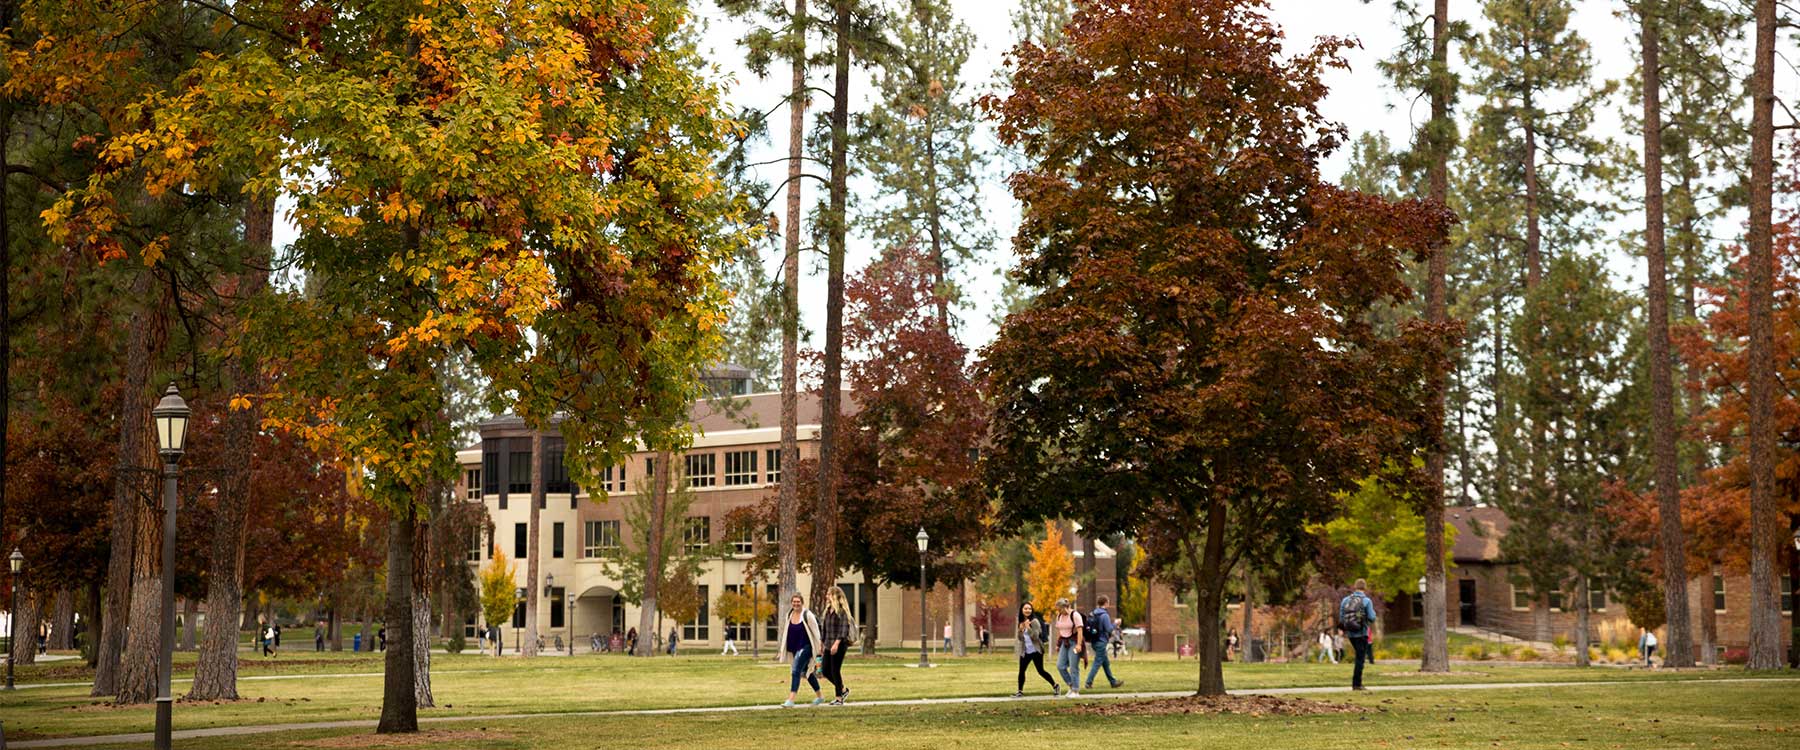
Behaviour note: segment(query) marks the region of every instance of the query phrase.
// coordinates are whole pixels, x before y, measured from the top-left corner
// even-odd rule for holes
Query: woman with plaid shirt
[[[835,698],[830,705],[843,706],[850,692],[844,685],[841,669],[848,647],[855,642],[851,632],[854,627],[852,614],[842,590],[834,586],[828,590],[826,609],[821,629],[824,650],[822,672],[835,688]]]

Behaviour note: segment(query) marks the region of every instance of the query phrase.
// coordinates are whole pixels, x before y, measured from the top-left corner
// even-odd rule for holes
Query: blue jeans
[[[1058,647],[1057,670],[1071,690],[1075,689],[1079,686],[1080,670],[1079,661],[1080,653],[1073,640],[1061,642]]]
[[[810,645],[802,645],[797,652],[793,653],[790,678],[790,692],[797,692],[803,674],[814,693],[819,693],[821,689],[817,674],[812,671],[814,657],[811,650]]]
[[[1110,658],[1106,647],[1102,645],[1092,650],[1093,655],[1085,685],[1091,687],[1099,671],[1104,670],[1109,684],[1117,682],[1110,668]]]

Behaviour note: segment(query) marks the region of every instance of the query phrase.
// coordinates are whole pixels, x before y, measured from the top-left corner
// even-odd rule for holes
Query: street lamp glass
[[[1420,594],[1426,594],[1428,582],[1426,577],[1422,576],[1418,579],[1418,590]]]
[[[546,596],[554,589],[554,573],[548,573],[545,578],[545,584]]]
[[[152,414],[155,423],[160,452],[165,456],[178,458],[184,451],[190,410],[181,397],[175,384],[171,383],[166,390],[164,396],[153,409]]]
[[[8,558],[10,572],[16,576],[22,570],[22,566],[24,561],[24,557],[19,549],[15,548],[10,554]]]
[[[1794,534],[1793,539],[1794,548],[1798,552],[1800,552],[1800,528],[1797,528]]]
[[[916,540],[919,551],[923,553],[927,551],[929,543],[929,537],[926,531],[921,527],[916,536]]]

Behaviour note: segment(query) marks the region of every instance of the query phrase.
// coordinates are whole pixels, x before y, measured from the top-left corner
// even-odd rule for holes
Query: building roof
[[[780,426],[781,396],[780,392],[766,392],[721,399],[703,399],[695,401],[690,408],[690,420],[699,434],[761,428],[774,428]],[[482,436],[529,434],[524,421],[518,415],[507,413],[483,421],[478,425]],[[818,425],[822,411],[818,394],[804,391],[797,395],[797,423],[803,425]],[[857,410],[851,391],[845,389],[843,393],[842,412],[854,414]],[[560,415],[553,419],[552,435],[556,432],[554,425],[562,420]],[[468,448],[479,450],[479,443]]]
[[[1499,508],[1488,506],[1446,508],[1445,521],[1457,530],[1453,551],[1453,560],[1457,563],[1486,562],[1498,562],[1502,559],[1500,544],[1510,526],[1510,519]]]

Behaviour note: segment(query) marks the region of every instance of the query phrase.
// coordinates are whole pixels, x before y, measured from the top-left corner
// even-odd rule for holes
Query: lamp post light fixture
[[[151,412],[158,442],[159,453],[163,459],[163,497],[164,511],[162,549],[160,657],[158,667],[158,694],[156,700],[156,722],[154,744],[155,750],[169,750],[172,746],[172,709],[171,676],[175,634],[174,615],[175,544],[176,538],[178,463],[184,453],[190,411],[174,383],[170,383],[164,395]]]
[[[548,597],[551,595],[554,588],[554,573],[547,573],[545,579],[544,596]]]
[[[926,668],[930,667],[928,655],[929,634],[927,606],[927,597],[926,560],[929,544],[929,535],[921,526],[915,538],[920,555],[920,604],[921,634],[920,657],[919,667]]]
[[[1418,592],[1422,595],[1426,594],[1428,589],[1428,578],[1422,575],[1418,580]]]
[[[17,547],[8,556],[11,586],[11,604],[8,611],[8,652],[4,689],[10,691],[15,689],[14,676],[14,660],[12,654],[17,652],[16,641],[18,583],[24,560],[22,552]]]

